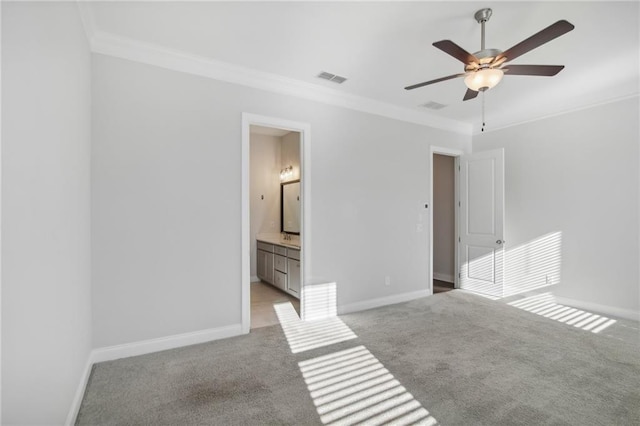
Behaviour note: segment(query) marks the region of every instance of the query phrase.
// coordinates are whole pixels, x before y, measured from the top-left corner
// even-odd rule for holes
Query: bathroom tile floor
[[[290,301],[297,313],[300,314],[300,303],[298,299],[280,290],[269,284],[260,281],[251,283],[251,329],[278,324],[279,322],[274,308],[274,304]]]

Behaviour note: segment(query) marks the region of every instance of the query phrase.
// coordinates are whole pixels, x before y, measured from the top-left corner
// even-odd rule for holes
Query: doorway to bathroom
[[[290,303],[296,312],[300,315],[300,219],[301,215],[300,182],[300,133],[278,128],[250,125],[250,242],[251,246],[250,265],[250,305],[251,329],[272,325],[279,323],[274,306],[283,303]]]
[[[283,304],[290,305],[301,318],[304,276],[307,272],[309,260],[308,249],[309,208],[307,208],[309,192],[308,171],[309,164],[308,153],[309,132],[308,125],[269,117],[243,114],[242,239],[242,327],[245,334],[252,329],[279,323],[275,307]]]

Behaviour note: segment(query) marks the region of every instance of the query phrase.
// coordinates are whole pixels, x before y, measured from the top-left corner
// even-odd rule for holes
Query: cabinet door
[[[275,272],[274,270],[274,279],[273,283],[274,285],[282,290],[286,290],[287,286],[287,274],[285,274],[281,272],[276,270]]]
[[[257,274],[260,279],[273,284],[274,262],[274,254],[261,250],[257,250]]]
[[[265,280],[270,283],[274,283],[274,254],[272,253],[265,253]]]
[[[260,279],[264,279],[265,273],[265,252],[261,250],[257,250],[257,275]]]
[[[288,259],[288,280],[287,287],[289,291],[299,297],[300,291],[301,280],[300,271],[300,261],[295,259]]]

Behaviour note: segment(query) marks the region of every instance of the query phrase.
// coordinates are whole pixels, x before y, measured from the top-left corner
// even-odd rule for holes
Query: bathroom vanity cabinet
[[[261,243],[258,243],[257,258],[257,274],[260,279],[267,282],[272,283],[274,278],[274,256],[273,251],[265,250],[260,247]]]
[[[300,270],[300,250],[286,246],[258,240],[257,243],[257,274],[260,279],[298,298],[299,298],[301,281]]]

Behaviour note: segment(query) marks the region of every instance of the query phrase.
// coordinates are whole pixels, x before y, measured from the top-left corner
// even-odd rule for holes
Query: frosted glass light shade
[[[493,69],[488,68],[484,69],[481,69],[466,76],[464,80],[467,87],[472,90],[477,91],[490,89],[498,84],[501,80],[504,74],[504,72],[500,69]]]

